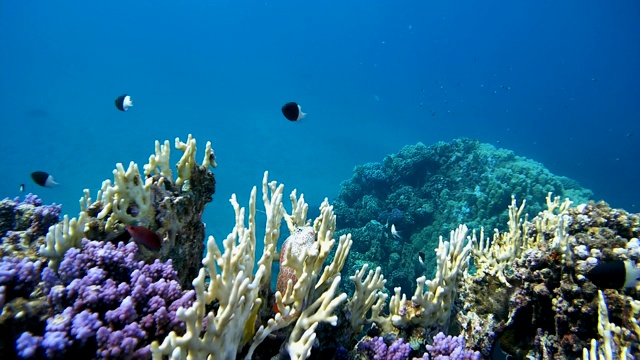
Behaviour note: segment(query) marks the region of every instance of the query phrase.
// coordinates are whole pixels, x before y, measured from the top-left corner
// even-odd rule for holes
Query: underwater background
[[[0,195],[0,353],[3,359],[117,358],[316,359],[427,359],[442,356],[470,359],[640,358],[640,218],[638,185],[640,132],[640,5],[637,1],[437,2],[276,2],[268,1],[36,2],[0,2],[0,120],[2,125]],[[257,200],[257,214],[238,209],[248,204],[251,187],[261,186],[265,169],[271,182],[285,184]],[[185,141],[168,159],[153,158],[155,141],[175,143]],[[286,120],[280,107],[294,100],[308,116],[296,122]],[[48,171],[60,185],[40,188],[29,176],[34,171]],[[135,166],[126,176],[121,165],[150,162],[144,188]],[[128,93],[135,106],[118,112],[114,99]],[[167,169],[183,154],[173,178]]]
[[[540,162],[554,174],[570,177],[594,192],[594,200],[606,200],[611,206],[637,213],[640,202],[638,187],[640,144],[640,4],[636,1],[435,2],[415,1],[325,1],[321,2],[255,1],[56,2],[52,1],[4,1],[0,3],[0,118],[2,123],[0,195],[16,197],[22,183],[45,202],[63,204],[63,212],[75,217],[84,187],[94,196],[117,162],[145,164],[156,140],[197,137],[201,156],[206,141],[212,141],[217,157],[217,191],[205,214],[208,235],[225,236],[233,225],[233,212],[227,201],[234,191],[244,206],[252,186],[261,184],[263,170],[270,170],[270,178],[287,184],[287,192],[297,187],[314,209],[325,197],[336,198],[342,181],[350,178],[355,165],[382,160],[384,156],[421,141],[426,145],[466,137],[513,151],[517,154]],[[294,124],[283,118],[279,108],[288,101],[297,101],[309,116]],[[52,189],[37,187],[28,176],[35,169],[50,172],[61,185]],[[122,93],[131,94],[135,107],[124,113],[116,110],[113,100]]]

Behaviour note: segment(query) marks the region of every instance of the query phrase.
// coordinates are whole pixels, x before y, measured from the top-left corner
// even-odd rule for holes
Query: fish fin
[[[637,284],[638,281],[640,281],[640,268],[635,267],[635,265],[629,260],[628,260],[624,262],[625,266],[625,274],[626,272],[624,288],[635,288]]]

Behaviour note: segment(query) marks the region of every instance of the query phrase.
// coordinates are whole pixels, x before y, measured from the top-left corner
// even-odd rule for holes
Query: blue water
[[[460,137],[476,138],[544,163],[555,174],[572,177],[595,192],[595,197],[633,212],[640,212],[640,65],[640,4],[636,1],[467,1],[445,2],[405,1],[200,1],[106,2],[33,0],[0,2],[0,118],[2,126],[0,196],[16,196],[21,182],[48,202],[62,203],[64,212],[76,217],[84,187],[90,189],[93,196],[118,162],[145,164],[156,140],[184,138],[191,132],[198,139],[200,161],[206,141],[212,141],[219,165],[215,172],[219,187],[205,217],[209,231],[219,237],[231,230],[232,212],[227,200],[234,191],[245,205],[252,186],[260,184],[264,169],[287,186],[287,193],[296,186],[315,208],[324,197],[335,198],[341,181],[350,177],[354,165],[379,160],[406,145],[421,141],[427,145]],[[297,123],[287,122],[280,113],[282,103],[297,100],[309,117]],[[37,188],[28,177],[33,170],[48,170],[62,185],[54,189]],[[112,101],[123,92],[132,95],[135,106],[125,113],[116,110]]]

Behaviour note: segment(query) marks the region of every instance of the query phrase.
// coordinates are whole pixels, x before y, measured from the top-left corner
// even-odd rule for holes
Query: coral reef
[[[144,178],[140,172],[138,165],[131,161],[127,171],[119,162],[113,172],[114,180],[104,180],[96,201],[92,201],[88,189],[80,201],[81,211],[77,218],[65,217],[64,222],[57,225],[48,232],[45,242],[40,248],[40,253],[50,258],[49,267],[56,268],[67,250],[73,247],[78,247],[82,238],[103,241],[129,241],[129,236],[125,229],[126,225],[137,225],[146,227],[155,232],[163,240],[160,251],[150,251],[142,250],[141,259],[148,261],[173,259],[173,267],[177,270],[181,285],[187,287],[196,276],[204,249],[204,225],[201,220],[205,205],[210,202],[215,191],[215,179],[208,167],[216,165],[213,151],[209,142],[206,147],[203,165],[198,165],[195,160],[196,140],[190,135],[185,143],[175,138],[175,147],[184,153],[176,166],[178,170],[178,177],[174,180],[169,164],[170,148],[168,140],[162,146],[157,140],[155,146],[155,155],[151,155],[148,164],[144,165]]]
[[[341,280],[340,273],[352,245],[351,234],[341,235],[330,262],[327,258],[337,240],[333,238],[336,221],[332,206],[325,200],[320,207],[320,215],[312,222],[306,219],[309,206],[293,191],[290,196],[292,208],[289,214],[282,204],[283,185],[268,181],[266,172],[262,184],[264,211],[267,217],[261,256],[257,256],[255,215],[256,211],[256,187],[251,193],[248,211],[248,225],[245,224],[246,209],[240,207],[234,194],[230,201],[236,213],[236,226],[223,242],[224,252],[220,250],[214,238],[210,237],[207,243],[208,251],[198,277],[193,282],[196,292],[196,299],[191,307],[178,310],[177,317],[187,324],[184,336],[171,332],[162,343],[154,342],[151,347],[153,358],[190,359],[234,359],[239,355],[248,360],[259,352],[261,358],[287,355],[293,359],[305,359],[310,357],[314,348],[339,349],[341,344],[352,345],[365,324],[372,324],[386,332],[405,336],[423,351],[430,336],[449,327],[453,302],[457,295],[457,285],[468,265],[473,242],[467,240],[467,229],[464,225],[451,232],[449,242],[439,238],[437,270],[432,281],[423,276],[416,279],[417,288],[410,301],[398,286],[389,302],[389,312],[384,312],[388,295],[382,292],[385,282],[379,268],[370,271],[366,263],[351,279],[357,289],[338,314],[334,313],[348,297],[346,293],[338,294],[337,289]],[[286,270],[280,273],[275,294],[270,290],[272,262],[277,258],[275,247],[283,218],[290,233],[281,250],[281,267]],[[323,323],[333,325],[332,330],[319,325]],[[205,282],[207,276],[211,279],[207,287]]]
[[[11,200],[9,198],[0,201],[0,237],[2,237],[2,242],[0,245],[0,256],[7,256],[28,257],[34,259],[38,258],[37,249],[41,243],[49,228],[60,221],[61,206],[56,204],[50,205],[43,205],[42,200],[33,194],[27,194],[22,201],[18,198]]]
[[[48,315],[49,311],[40,283],[40,272],[48,260],[38,254],[38,247],[43,243],[45,235],[50,226],[55,225],[60,219],[61,206],[56,204],[50,205],[43,205],[41,199],[32,194],[27,194],[23,199],[17,198],[12,200],[6,199],[0,201],[0,233],[2,237],[0,244],[0,318],[0,354],[13,354],[14,342],[15,338],[20,331],[24,331],[29,324],[44,321]]]
[[[376,336],[372,338],[368,337],[364,337],[358,344],[354,350],[353,359],[358,360],[402,360],[409,359],[412,353],[412,343],[407,343],[401,338],[391,342],[391,340]],[[466,348],[464,336],[460,335],[455,337],[445,335],[444,333],[440,332],[432,338],[431,344],[426,346],[426,352],[420,357],[412,357],[412,359],[419,360],[440,359],[481,360],[481,355],[479,352],[470,350]]]
[[[184,324],[178,321],[175,314],[178,308],[189,306],[194,298],[194,291],[182,291],[170,260],[163,264],[157,260],[150,265],[135,259],[139,249],[135,243],[117,245],[84,239],[80,249],[73,248],[67,251],[57,273],[46,267],[42,273],[44,291],[47,295],[47,303],[51,309],[46,322],[35,322],[28,325],[26,330],[17,339],[18,355],[23,358],[66,358],[70,356],[85,358],[112,358],[145,359],[150,357],[149,342],[163,337],[171,331],[184,332]]]
[[[529,213],[536,214],[544,209],[544,198],[548,192],[580,202],[588,201],[592,195],[590,191],[581,187],[574,181],[565,177],[553,175],[539,163],[517,156],[511,151],[495,148],[491,145],[468,139],[458,139],[447,143],[441,142],[428,146],[420,143],[402,148],[398,153],[386,156],[382,162],[356,166],[352,178],[342,183],[341,190],[334,204],[338,222],[338,234],[352,233],[355,238],[362,238],[368,241],[354,244],[352,256],[344,267],[353,273],[364,259],[376,261],[376,266],[381,266],[388,279],[387,286],[389,291],[393,291],[393,286],[410,287],[413,279],[425,273],[431,275],[435,268],[435,258],[427,256],[423,267],[417,260],[417,253],[422,252],[429,255],[437,245],[439,235],[457,228],[458,224],[465,224],[471,229],[485,229],[502,228],[509,218],[506,210],[512,195],[527,201]],[[396,238],[390,232],[392,224],[401,233],[402,239]]]
[[[623,351],[635,357],[640,356],[639,347],[640,329],[637,325],[640,318],[638,292],[621,289],[599,290],[585,275],[600,262],[622,259],[638,264],[640,260],[640,216],[611,208],[603,202],[597,203],[591,202],[572,207],[569,201],[561,203],[558,197],[553,200],[550,194],[547,198],[548,208],[530,221],[521,218],[524,204],[518,207],[514,199],[510,208],[509,230],[504,233],[496,233],[492,239],[475,240],[474,256],[478,272],[467,275],[460,291],[458,324],[474,348],[488,355],[495,339],[499,340],[502,350],[518,358],[530,357],[544,359],[580,357],[594,338],[599,342],[608,341],[600,329],[605,320],[598,316],[604,300],[597,299],[601,292],[606,299],[604,307],[617,327],[614,346],[607,348],[619,358],[624,358]]]
[[[49,316],[49,309],[40,284],[41,271],[44,264],[41,260],[33,261],[27,258],[22,258],[5,256],[0,259],[0,354],[7,357],[14,356],[14,342],[20,332],[26,330],[32,323],[41,323]]]
[[[204,225],[201,220],[202,211],[215,190],[215,180],[208,168],[217,164],[209,142],[206,147],[203,165],[199,166],[195,163],[196,141],[190,136],[185,144],[176,139],[176,147],[185,153],[178,163],[179,186],[173,181],[169,163],[169,143],[162,146],[156,141],[156,152],[145,167],[145,181],[133,162],[126,172],[121,164],[117,164],[113,183],[105,181],[96,201],[92,201],[87,190],[80,202],[82,210],[77,218],[64,217],[60,223],[60,205],[44,205],[36,196],[28,194],[23,201],[6,199],[0,202],[0,223],[4,234],[1,246],[3,275],[0,279],[0,299],[3,306],[0,318],[0,353],[15,357],[16,349],[24,357],[48,357],[94,353],[94,357],[120,357],[134,352],[148,358],[148,346],[151,341],[162,337],[171,330],[182,331],[184,324],[175,321],[175,312],[179,306],[189,306],[188,294],[175,299],[183,283],[188,287],[197,272],[204,248]],[[131,241],[124,227],[131,224],[146,226],[162,236],[163,245],[159,252],[140,249]],[[97,240],[94,246],[118,246],[110,250],[103,248],[98,253],[121,252],[128,248],[129,254],[117,258],[131,262],[127,266],[112,261],[112,269],[100,268],[104,258],[89,262],[83,245],[88,239]],[[124,327],[113,318],[119,307],[129,312],[126,321],[140,319],[140,327]],[[127,286],[147,287],[148,295],[127,296]],[[101,323],[96,329],[74,330],[78,323]],[[127,348],[118,350],[111,345],[121,340],[127,340]],[[67,253],[78,258],[71,264],[63,265]],[[128,272],[143,272],[139,279],[128,279]],[[85,295],[94,301],[82,302]],[[60,283],[54,286],[50,283],[54,278]],[[158,267],[169,267],[156,274]],[[17,348],[12,345],[20,335]],[[107,302],[100,296],[110,296]],[[108,351],[120,351],[118,356]],[[130,242],[125,247],[121,241]],[[48,262],[48,269],[42,269]]]
[[[261,344],[273,334],[283,331],[274,354],[285,352],[293,359],[304,359],[309,357],[316,338],[315,330],[322,321],[336,325],[337,316],[332,314],[335,308],[346,299],[347,294],[337,294],[336,290],[340,282],[339,274],[352,242],[349,234],[340,238],[332,262],[325,266],[325,260],[334,245],[335,218],[332,207],[325,201],[320,208],[321,214],[312,224],[306,219],[308,207],[302,196],[298,199],[295,191],[291,193],[292,209],[290,214],[286,213],[282,204],[283,185],[268,181],[268,173],[264,174],[262,186],[262,198],[267,219],[261,257],[257,256],[255,215],[256,211],[256,188],[251,192],[248,215],[248,225],[245,225],[245,209],[240,207],[234,194],[230,201],[236,213],[236,226],[223,242],[223,253],[212,236],[207,241],[207,255],[202,262],[204,266],[193,283],[196,293],[196,300],[192,306],[178,311],[177,316],[186,323],[186,332],[183,337],[173,331],[162,343],[154,342],[151,348],[154,360],[168,356],[172,359],[204,359],[212,357],[218,359],[234,359],[241,352],[245,358],[250,359]],[[292,235],[284,242],[289,243],[282,255],[282,266],[290,269],[282,280],[286,285],[273,295],[270,289],[272,263],[277,258],[276,245],[283,217]],[[276,311],[262,308],[265,302],[273,304]],[[262,346],[263,356],[271,350]],[[207,287],[205,282],[207,276],[211,279]],[[254,271],[257,259],[258,269]]]
[[[60,219],[60,206],[44,206],[34,197],[0,202],[0,227],[3,232],[0,262],[0,353],[4,358],[217,359],[478,359],[503,350],[517,358],[634,358],[640,356],[640,299],[632,289],[599,289],[587,276],[596,265],[618,260],[634,272],[640,259],[640,217],[596,202],[576,205],[547,193],[546,208],[528,199],[550,190],[579,199],[589,193],[567,179],[554,177],[537,165],[470,140],[458,140],[448,144],[408,147],[384,160],[384,164],[360,166],[351,182],[346,182],[335,209],[325,198],[315,219],[307,219],[309,206],[295,190],[289,194],[290,210],[283,205],[284,186],[263,176],[261,192],[266,224],[260,235],[256,220],[258,189],[253,187],[247,209],[240,206],[234,193],[230,200],[237,222],[228,236],[219,243],[211,235],[205,243],[201,214],[215,190],[215,180],[208,167],[217,165],[209,142],[201,166],[195,162],[196,142],[190,135],[185,143],[176,138],[175,147],[183,152],[175,177],[169,165],[169,142],[158,143],[142,174],[137,164],[116,164],[113,181],[105,181],[94,202],[86,190],[78,217]],[[138,236],[159,235],[160,249],[141,247],[147,242],[130,238],[127,225],[148,228]],[[277,252],[283,222],[289,235]],[[350,228],[337,231],[341,212]],[[525,213],[525,203],[539,215],[530,219]],[[487,237],[481,224],[497,228]],[[465,191],[472,180],[479,188]],[[525,197],[520,206],[513,194]],[[442,225],[449,237],[434,236],[442,232]],[[475,229],[459,224],[464,219]],[[281,271],[273,273],[277,260]]]

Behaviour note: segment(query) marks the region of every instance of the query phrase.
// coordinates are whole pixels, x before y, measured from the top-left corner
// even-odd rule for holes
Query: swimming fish
[[[55,186],[58,185],[58,184],[52,176],[46,172],[42,171],[36,171],[31,173],[31,177],[33,181],[37,184],[41,186],[50,188]]]
[[[613,289],[632,288],[636,286],[636,282],[640,280],[640,268],[636,268],[629,260],[625,261],[621,260],[613,260],[615,261],[603,262],[597,265],[587,273],[586,277],[598,287],[602,289]]]
[[[142,245],[151,250],[158,250],[162,247],[162,242],[160,238],[157,233],[144,227],[140,226],[126,226],[125,229],[130,233],[131,237],[137,244]]]
[[[306,113],[302,112],[301,106],[295,102],[289,102],[284,105],[283,105],[281,110],[284,116],[290,121],[297,121],[303,119],[306,115]]]
[[[115,100],[115,105],[118,110],[123,111],[127,111],[129,107],[133,107],[133,103],[132,100],[130,96],[126,94],[125,94],[118,96]]]
[[[425,254],[422,252],[418,252],[418,260],[420,264],[424,266],[425,264],[424,262],[425,258]]]
[[[392,224],[391,229],[391,234],[393,238],[402,239],[402,238],[399,231],[396,230],[395,224]]]
[[[20,184],[20,188],[19,189],[21,193],[23,193],[25,189],[25,184]]]

